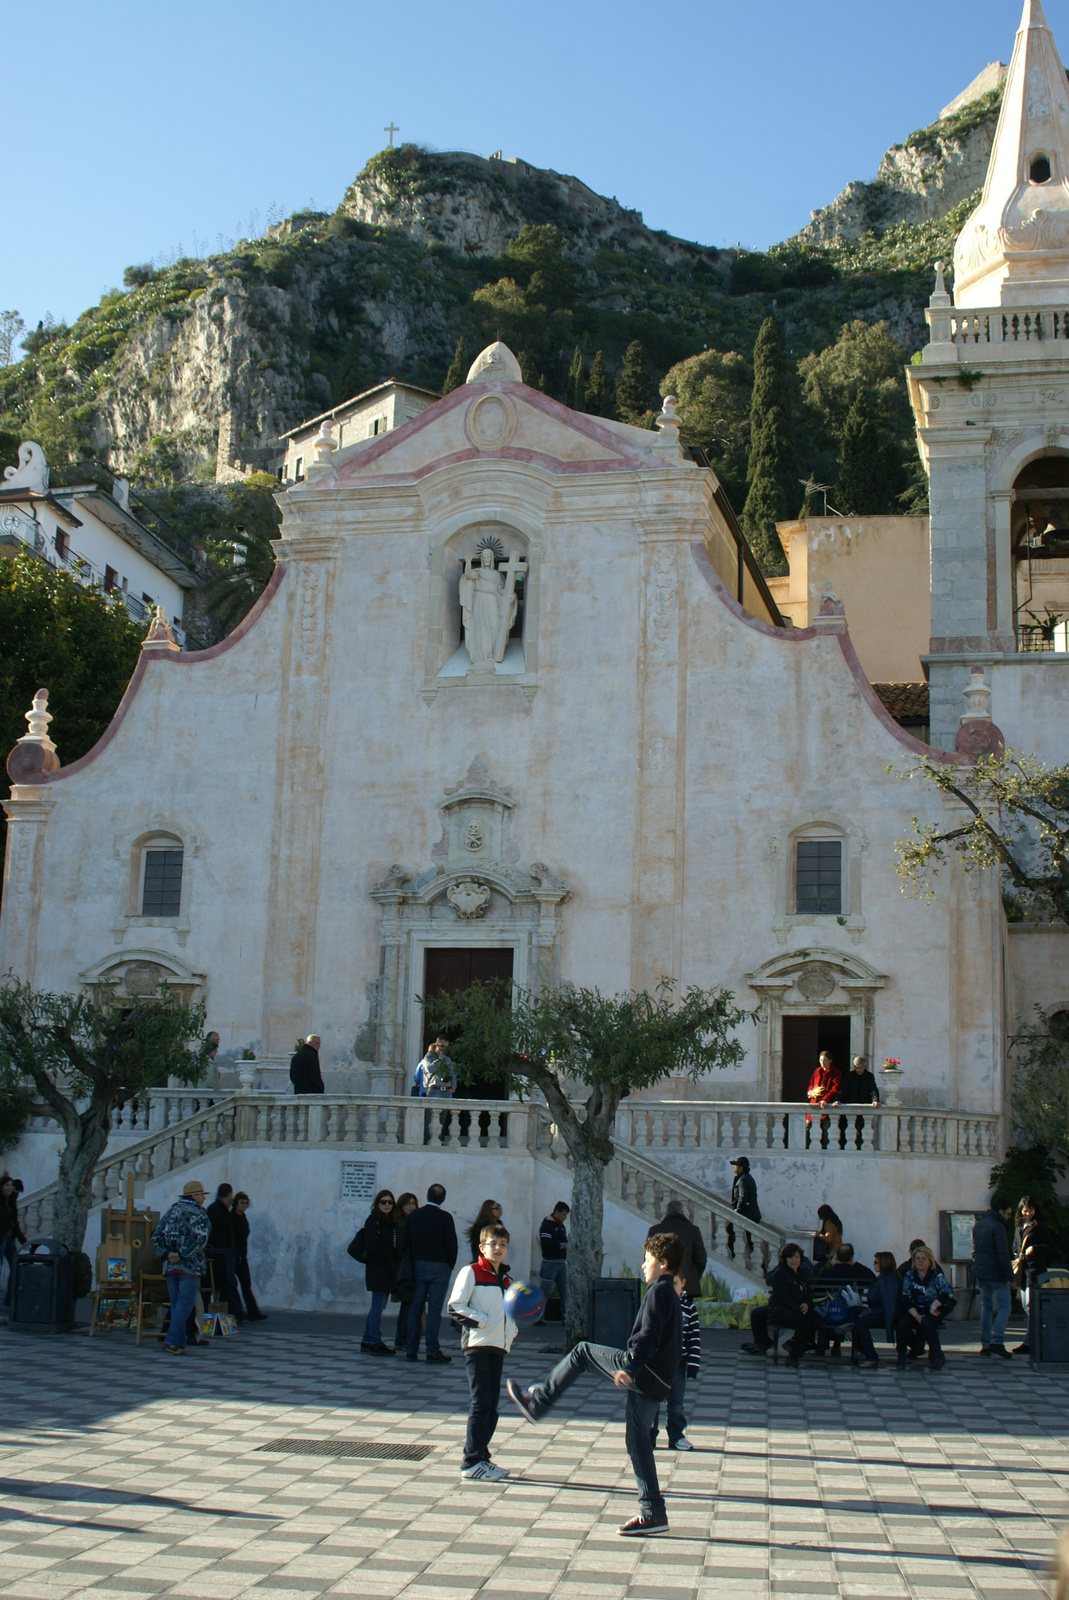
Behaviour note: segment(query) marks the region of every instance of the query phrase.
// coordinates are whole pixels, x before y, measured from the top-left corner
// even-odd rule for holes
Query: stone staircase
[[[243,1092],[195,1098],[161,1094],[124,1120],[132,1130],[149,1125],[147,1134],[104,1155],[93,1173],[92,1206],[122,1202],[128,1174],[142,1193],[146,1184],[194,1165],[226,1145],[366,1151],[403,1151],[423,1156],[425,1103],[409,1099],[327,1095],[304,1098]],[[764,1291],[764,1269],[773,1264],[787,1235],[765,1222],[731,1230],[736,1220],[727,1199],[655,1161],[650,1155],[617,1144],[605,1178],[605,1197],[650,1225],[663,1217],[669,1200],[681,1200],[685,1215],[698,1225],[707,1244],[710,1269],[724,1268]],[[452,1118],[439,1151],[462,1153],[476,1160],[483,1149],[524,1154],[560,1172],[571,1166],[567,1148],[545,1106],[511,1101],[452,1102]],[[30,1237],[46,1237],[50,1233],[57,1187],[54,1183],[23,1196],[20,1207],[25,1230]]]

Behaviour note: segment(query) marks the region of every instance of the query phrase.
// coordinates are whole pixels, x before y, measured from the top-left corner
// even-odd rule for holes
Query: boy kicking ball
[[[558,1363],[543,1382],[527,1390],[509,1379],[506,1391],[528,1422],[539,1422],[584,1371],[603,1377],[626,1391],[625,1444],[638,1487],[640,1512],[617,1530],[623,1536],[648,1536],[668,1531],[668,1522],[657,1476],[652,1439],[659,1404],[670,1394],[683,1354],[682,1311],[673,1280],[683,1267],[683,1244],[676,1234],[656,1234],[646,1240],[642,1271],[649,1288],[624,1351],[583,1341]]]
[[[479,1259],[459,1271],[449,1297],[449,1310],[463,1327],[462,1346],[470,1390],[470,1404],[461,1473],[462,1479],[497,1482],[506,1479],[510,1473],[492,1461],[489,1446],[497,1424],[503,1361],[516,1335],[516,1325],[505,1313],[504,1296],[511,1283],[504,1263],[511,1235],[500,1223],[486,1225],[479,1234]]]

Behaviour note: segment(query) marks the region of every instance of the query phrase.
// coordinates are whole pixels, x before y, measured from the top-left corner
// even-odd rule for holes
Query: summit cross
[[[400,131],[398,126],[394,124],[391,118],[391,123],[382,130],[388,133],[388,148],[393,148],[393,138],[395,133]]]

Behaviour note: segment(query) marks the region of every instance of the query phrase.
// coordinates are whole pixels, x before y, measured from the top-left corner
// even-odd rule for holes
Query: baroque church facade
[[[524,385],[514,355],[499,343],[480,354],[465,384],[395,430],[340,447],[326,418],[303,478],[278,495],[283,517],[275,574],[256,608],[220,646],[189,654],[156,628],[109,730],[87,757],[56,767],[42,720],[14,751],[0,963],[39,988],[154,993],[161,981],[205,1002],[226,1063],[253,1051],[241,1091],[265,1105],[288,1093],[287,1064],[298,1036],[320,1033],[328,1099],[389,1105],[405,1095],[426,1039],[420,997],[482,977],[510,977],[527,989],[568,981],[612,992],[676,983],[727,987],[755,1016],[741,1030],[745,1061],[707,1081],[670,1080],[621,1121],[621,1142],[641,1140],[676,1178],[724,1192],[736,1144],[749,1150],[766,1216],[799,1231],[830,1190],[854,1210],[858,1248],[895,1248],[913,1234],[937,1238],[939,1211],[983,1204],[989,1167],[1007,1141],[1007,1033],[1035,1007],[1069,1006],[1066,928],[1007,927],[997,875],[964,872],[952,856],[926,902],[903,894],[894,851],[915,818],[945,830],[955,813],[930,783],[901,777],[923,754],[954,763],[1004,742],[1060,763],[1069,759],[1069,655],[1019,652],[1015,626],[1026,581],[1057,591],[1069,558],[1036,524],[1069,494],[1069,109],[1065,74],[1036,0],[1027,0],[981,211],[965,228],[967,308],[936,285],[931,344],[907,375],[931,482],[932,746],[922,745],[890,717],[861,668],[834,592],[808,627],[785,627],[713,473],[682,445],[671,399],[651,431],[576,413]],[[785,1130],[821,1050],[903,1062],[894,1121],[852,1153]],[[280,1188],[265,1140],[247,1140],[261,1188]],[[542,1190],[527,1178],[511,1191],[537,1227]],[[332,1160],[349,1136],[334,1120]]]

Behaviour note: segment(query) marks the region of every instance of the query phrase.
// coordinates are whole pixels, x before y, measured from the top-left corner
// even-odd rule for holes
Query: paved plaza
[[[629,1542],[614,1533],[636,1506],[622,1440],[622,1405],[615,1392],[583,1379],[548,1422],[531,1428],[505,1402],[493,1453],[514,1475],[506,1485],[461,1482],[458,1473],[467,1397],[462,1361],[437,1368],[360,1355],[354,1319],[276,1314],[269,1322],[177,1359],[124,1333],[39,1339],[2,1331],[4,1464],[0,1478],[0,1595],[16,1600],[232,1600],[304,1600],[323,1594],[387,1600],[467,1600],[475,1594],[524,1600],[681,1600],[707,1596],[984,1597],[1005,1600],[1049,1593],[1047,1569],[1069,1486],[1069,1375],[1037,1376],[1023,1361],[989,1362],[976,1355],[975,1327],[961,1326],[944,1372],[858,1374],[844,1362],[778,1368],[738,1353],[740,1334],[706,1331],[704,1370],[690,1397],[692,1454],[658,1453],[672,1529],[668,1538]],[[261,1447],[279,1438],[430,1447],[421,1461],[271,1452]],[[505,1371],[529,1381],[548,1367],[548,1329],[526,1330]]]

